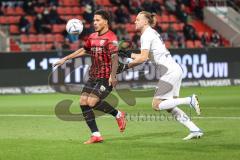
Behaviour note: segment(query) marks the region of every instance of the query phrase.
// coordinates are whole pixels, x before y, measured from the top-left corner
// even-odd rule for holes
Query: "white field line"
[[[57,118],[56,115],[40,115],[24,114],[0,114],[0,117],[37,117],[52,118]],[[204,117],[200,116],[194,116],[190,118],[195,119],[233,119],[240,120],[240,116],[238,117],[233,117],[217,116],[216,117],[208,116]],[[130,115],[126,116],[129,117],[133,118],[133,119],[137,117],[138,118],[143,118],[150,117],[150,115],[145,116],[139,115],[138,116],[133,114],[133,115],[128,116]],[[103,118],[112,118],[112,116],[107,116],[108,115],[104,116],[100,116],[99,119],[100,117]],[[162,117],[157,115],[156,115],[156,117]],[[170,115],[168,118],[172,118]]]

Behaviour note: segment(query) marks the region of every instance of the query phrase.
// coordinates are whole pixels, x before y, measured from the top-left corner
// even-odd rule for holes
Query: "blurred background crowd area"
[[[140,35],[136,32],[134,23],[137,13],[143,10],[148,11],[157,15],[157,26],[154,27],[161,35],[167,48],[193,48],[216,47],[227,47],[232,45],[222,35],[215,30],[211,28],[204,23],[203,8],[210,5],[225,5],[240,6],[240,0],[230,0],[225,3],[212,0],[207,1],[205,0],[23,0],[0,0],[0,29],[9,39],[9,51],[15,52],[22,51],[39,51],[62,50],[75,50],[84,45],[84,40],[90,33],[94,32],[92,25],[94,11],[98,9],[106,9],[111,13],[112,19],[112,29],[117,35],[120,40],[132,42],[132,48],[138,48]],[[82,34],[77,37],[68,34],[65,29],[66,21],[72,18],[76,18],[81,19],[84,23],[84,29]]]

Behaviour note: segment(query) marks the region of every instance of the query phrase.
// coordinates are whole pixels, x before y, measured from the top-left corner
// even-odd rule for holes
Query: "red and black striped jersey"
[[[87,50],[91,57],[92,64],[89,72],[89,76],[92,78],[109,78],[111,73],[112,66],[111,60],[111,56],[112,54],[116,54],[118,51],[118,47],[117,36],[110,30],[108,30],[105,34],[99,35],[98,32],[92,33],[88,38],[85,43],[84,48]]]

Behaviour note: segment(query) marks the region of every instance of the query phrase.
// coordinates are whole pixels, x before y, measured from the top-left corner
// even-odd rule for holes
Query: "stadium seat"
[[[160,19],[160,22],[163,23],[164,22],[169,23],[170,22],[169,17],[168,15],[162,15]]]
[[[18,24],[20,19],[20,16],[7,16],[7,20],[8,24]]]
[[[79,5],[79,4],[78,0],[60,0],[61,5],[64,6],[75,6]]]
[[[71,9],[71,13],[69,14],[77,14],[75,15],[83,14],[84,13],[84,9],[83,9],[80,7],[74,7],[72,8]]]
[[[136,16],[138,15],[132,15],[130,16],[131,20],[131,23],[134,23],[136,19]]]
[[[177,23],[173,23],[172,26],[175,31],[180,31],[181,30],[181,26]]]
[[[29,43],[34,43],[38,42],[38,35],[32,34],[30,34],[29,37],[28,41],[29,39]]]
[[[52,44],[32,44],[30,47],[30,51],[43,51],[50,50],[52,46]]]
[[[32,24],[29,31],[31,33],[36,33],[36,30]]]
[[[51,34],[47,34],[46,36],[45,34],[46,40],[46,42],[54,42],[55,40],[53,35]]]
[[[65,27],[65,24],[61,25],[57,24],[54,24],[52,27],[52,32],[57,33],[62,33],[65,29],[66,25]]]
[[[57,13],[61,15],[65,15],[65,7],[57,7]]]
[[[111,6],[112,5],[109,0],[96,0],[96,4],[98,5],[105,6]]]
[[[170,15],[169,18],[169,22],[175,23],[179,22],[178,21],[175,15]]]
[[[7,18],[4,16],[0,16],[0,24],[6,24]]]
[[[169,23],[161,23],[160,26],[164,32],[165,31],[169,28]]]
[[[190,40],[187,40],[186,43],[186,47],[189,48],[195,48],[194,41]]]
[[[37,42],[38,42],[42,43],[46,41],[46,37],[45,39],[46,35],[44,34],[38,34],[37,37]]]
[[[74,51],[75,50],[79,49],[79,42],[75,42],[75,43],[70,44],[70,50]]]
[[[202,48],[203,46],[200,40],[195,40],[194,43],[196,48]]]
[[[127,32],[135,32],[136,31],[135,28],[135,24],[128,23],[125,25]]]
[[[9,16],[10,15],[24,15],[25,14],[22,8],[20,7],[15,7],[17,8],[11,7],[7,7],[5,11],[5,15]]]
[[[10,25],[10,34],[19,34],[20,33],[19,28],[17,25]]]
[[[64,40],[64,39],[63,35],[59,34],[55,34],[54,36],[54,40],[57,42],[63,42]]]
[[[25,18],[33,25],[35,18],[34,16],[26,16]]]
[[[21,42],[24,43],[28,43],[29,42],[28,37],[27,35],[22,34],[20,38]]]
[[[64,14],[70,15],[75,14],[72,7],[65,7],[65,11]]]
[[[44,7],[35,7],[34,10],[36,13],[43,13],[44,9]]]

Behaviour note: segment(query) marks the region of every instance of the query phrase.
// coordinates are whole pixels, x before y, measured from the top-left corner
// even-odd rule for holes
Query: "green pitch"
[[[203,160],[237,160],[240,156],[240,87],[211,87],[207,88],[183,88],[181,92],[182,97],[195,93],[199,95],[200,103],[202,110],[202,114],[200,118],[196,118],[196,114],[186,106],[181,106],[185,111],[193,117],[193,121],[202,128],[205,134],[200,140],[181,141],[183,137],[187,136],[188,130],[173,119],[160,118],[160,119],[149,118],[148,115],[160,115],[151,109],[151,98],[137,98],[137,106],[129,106],[121,100],[118,108],[125,111],[133,117],[128,117],[128,121],[126,130],[124,134],[119,133],[115,119],[108,116],[101,117],[97,119],[98,126],[105,140],[102,144],[85,145],[81,144],[90,137],[89,130],[86,126],[85,122],[73,121],[63,121],[57,118],[54,111],[57,103],[64,99],[70,99],[74,101],[71,108],[71,113],[79,113],[80,109],[78,106],[78,96],[61,94],[26,95],[6,96],[0,96],[0,160],[51,160],[55,159],[60,160],[67,160],[84,159],[82,160],[102,159],[123,160],[128,159],[147,160],[151,159],[176,160]],[[170,115],[165,112],[161,114]]]

